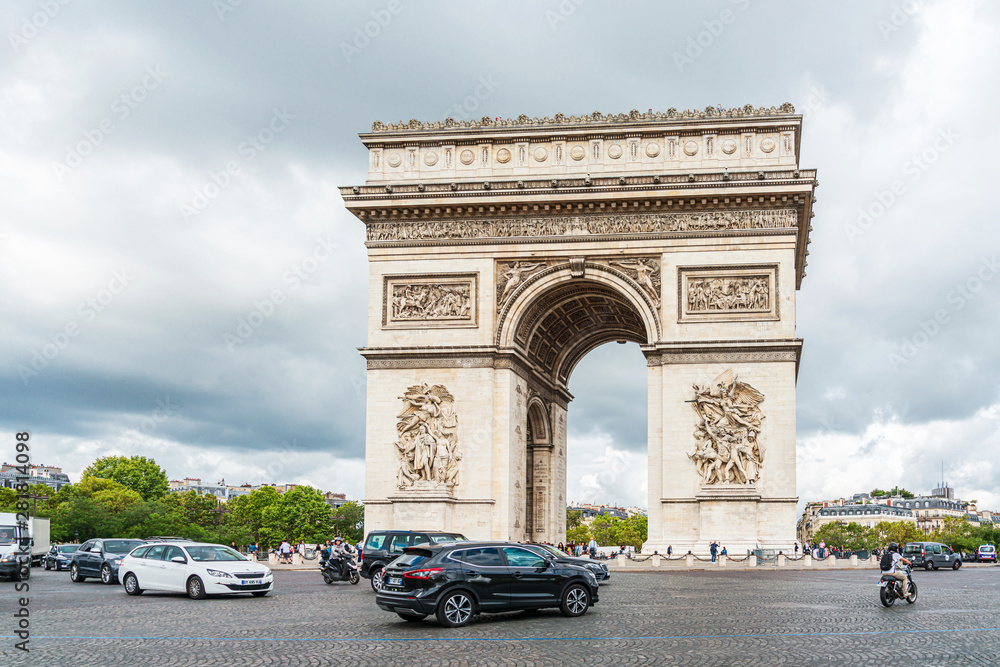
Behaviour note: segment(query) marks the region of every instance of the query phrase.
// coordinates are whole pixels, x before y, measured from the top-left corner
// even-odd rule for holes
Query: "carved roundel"
[[[582,160],[586,155],[586,150],[581,146],[574,146],[570,151],[570,156],[573,160],[578,161]]]
[[[737,145],[735,141],[731,139],[727,139],[722,142],[722,150],[725,154],[730,155],[736,151]]]
[[[400,166],[402,162],[401,156],[397,153],[391,153],[386,160],[388,165],[395,168]]]
[[[538,162],[544,162],[548,156],[548,152],[546,148],[539,146],[533,152],[533,158]]]
[[[505,148],[502,148],[497,151],[496,158],[497,162],[504,164],[510,161],[512,156],[511,151]]]
[[[469,165],[474,161],[475,157],[473,151],[467,149],[462,151],[459,157],[460,161],[465,165]]]
[[[685,153],[690,156],[694,156],[698,151],[698,143],[693,140],[689,140],[684,144],[683,149]]]
[[[438,159],[438,155],[435,151],[430,151],[423,156],[424,163],[428,166],[432,166],[437,163]]]
[[[774,140],[770,138],[765,138],[761,141],[760,146],[761,150],[766,153],[771,153],[775,149],[776,145]]]
[[[608,148],[607,153],[609,157],[613,159],[617,159],[621,157],[623,150],[620,144],[613,144]]]
[[[658,156],[660,152],[660,147],[658,143],[652,142],[646,145],[645,150],[646,155],[651,158],[654,158]]]

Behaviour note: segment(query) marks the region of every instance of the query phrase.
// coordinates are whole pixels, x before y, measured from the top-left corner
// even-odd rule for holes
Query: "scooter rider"
[[[896,579],[900,584],[903,598],[909,598],[911,594],[908,589],[908,579],[905,572],[900,571],[899,566],[899,562],[908,565],[912,565],[911,561],[905,558],[899,553],[901,550],[898,544],[894,542],[890,543],[886,551],[882,556],[880,562],[880,566],[883,576],[888,576]]]
[[[344,559],[349,552],[347,550],[341,537],[337,536],[334,540],[334,543],[330,550],[330,560],[334,562],[337,568],[339,577],[344,577]]]

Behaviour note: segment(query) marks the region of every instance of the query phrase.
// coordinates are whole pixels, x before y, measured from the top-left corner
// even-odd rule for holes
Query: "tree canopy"
[[[84,480],[89,477],[112,480],[138,493],[146,501],[162,498],[168,492],[168,481],[165,471],[157,465],[155,461],[142,456],[125,457],[121,456],[107,456],[98,459],[84,470],[83,475]]]

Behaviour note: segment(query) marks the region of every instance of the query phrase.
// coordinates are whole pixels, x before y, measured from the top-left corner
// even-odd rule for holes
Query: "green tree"
[[[573,510],[567,509],[566,518],[567,531],[576,528],[582,524],[582,517],[583,513],[582,510]]]
[[[124,486],[137,492],[146,500],[151,500],[163,497],[168,492],[168,481],[165,471],[156,464],[154,460],[141,456],[126,457],[122,456],[107,456],[97,460],[85,469],[83,475],[84,480],[89,477],[114,480]]]
[[[890,542],[895,542],[900,545],[904,545],[908,542],[924,540],[924,534],[919,530],[915,524],[904,521],[881,521],[874,527],[876,547],[886,547]]]
[[[264,486],[248,494],[239,496],[229,501],[229,507],[228,522],[232,529],[248,536],[251,541],[259,543],[262,548],[274,546],[283,538],[279,537],[277,543],[271,542],[265,539],[265,512],[268,508],[279,505],[282,496],[272,487]]]
[[[590,531],[599,546],[608,546],[615,545],[618,531],[616,524],[619,520],[613,517],[608,517],[604,515],[597,515],[590,527]]]
[[[364,536],[364,506],[356,501],[349,501],[333,512],[333,526],[332,533],[340,535],[353,544],[362,540]]]
[[[818,543],[823,542],[829,547],[833,548],[854,550],[871,549],[877,544],[876,536],[874,531],[855,522],[847,524],[840,522],[831,522],[821,527],[815,534],[812,541]]]
[[[579,544],[587,544],[591,538],[590,532],[587,526],[582,523],[572,528],[567,530],[566,539],[568,543]]]

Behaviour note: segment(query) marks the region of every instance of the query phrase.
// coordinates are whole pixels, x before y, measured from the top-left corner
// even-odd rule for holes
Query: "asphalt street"
[[[914,573],[921,593],[916,604],[885,608],[878,602],[874,571],[806,571],[617,573],[601,590],[601,601],[582,618],[563,618],[557,610],[482,616],[465,628],[447,630],[430,621],[409,624],[377,608],[369,583],[324,585],[318,571],[276,571],[276,590],[268,597],[233,596],[196,601],[180,595],[151,593],[129,598],[121,588],[91,581],[74,585],[67,574],[33,569],[28,596],[31,640],[29,654],[14,650],[17,601],[13,583],[0,582],[2,664],[42,666],[93,665],[516,665],[591,664],[764,665],[875,664],[995,666],[1000,663],[1000,567]]]

